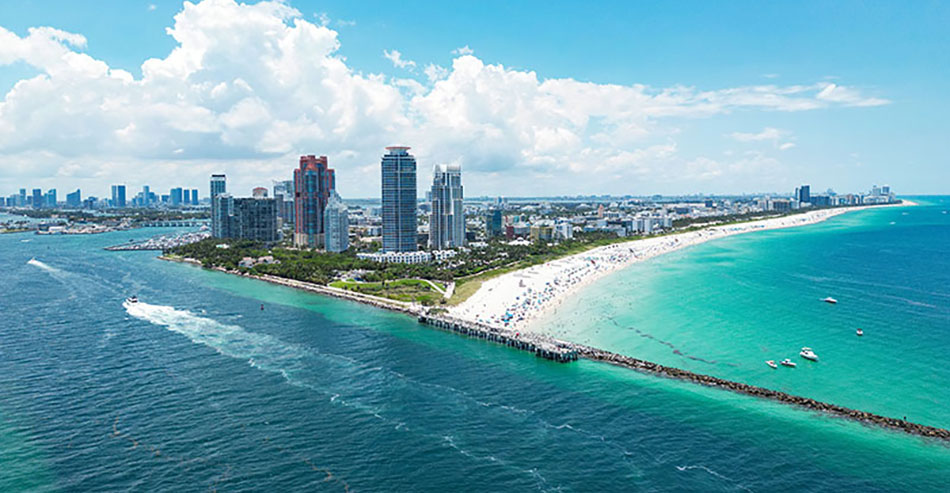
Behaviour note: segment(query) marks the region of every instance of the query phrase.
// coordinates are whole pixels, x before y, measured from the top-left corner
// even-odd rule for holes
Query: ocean
[[[950,481],[950,449],[948,445],[748,397],[586,361],[560,365],[509,348],[421,326],[408,316],[156,259],[154,252],[105,252],[102,247],[172,230],[142,230],[93,236],[0,235],[0,314],[0,491],[654,491],[764,491],[778,488],[814,491],[945,491]],[[941,361],[950,348],[950,215],[950,197],[929,197],[919,207],[850,213],[814,226],[730,237],[654,259],[600,280],[559,308],[544,327],[561,335],[642,358],[933,425],[950,427],[950,372]],[[770,370],[763,361],[788,357],[800,363],[796,369]],[[804,344],[813,347],[822,361],[810,365],[795,354]],[[143,303],[125,308],[122,301],[135,293]],[[817,301],[827,295],[839,298],[835,307]]]

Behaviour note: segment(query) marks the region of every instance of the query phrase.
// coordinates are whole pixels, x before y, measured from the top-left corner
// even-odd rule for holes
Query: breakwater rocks
[[[523,333],[460,320],[445,316],[420,314],[418,318],[419,322],[468,336],[483,339],[533,353],[538,357],[564,363],[578,360],[578,353],[573,344],[548,338],[532,333]]]
[[[691,382],[711,387],[715,387],[747,395],[765,398],[832,415],[925,437],[950,440],[950,430],[910,422],[843,407],[756,386],[734,382],[711,376],[694,373],[689,371],[662,365],[582,345],[573,345],[581,357],[595,361],[603,362],[643,372]]]

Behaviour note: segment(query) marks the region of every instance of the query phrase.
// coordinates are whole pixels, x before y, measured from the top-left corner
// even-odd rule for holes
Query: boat
[[[138,303],[139,300],[138,300],[137,296],[132,296],[126,299],[127,304],[128,303],[133,304]]]
[[[863,330],[860,328],[859,327],[856,331],[856,335],[859,336],[863,336],[864,334]]]
[[[776,364],[773,360],[768,360],[767,359],[766,364],[773,369],[777,369],[778,366]]]
[[[817,362],[819,359],[817,355],[813,352],[811,348],[807,347],[803,347],[800,352],[800,356],[806,359]]]
[[[822,301],[831,304],[836,304],[837,302],[837,300],[831,297],[827,297],[821,300]]]
[[[784,366],[793,368],[797,366],[797,364],[793,362],[788,358],[786,358],[780,364]]]

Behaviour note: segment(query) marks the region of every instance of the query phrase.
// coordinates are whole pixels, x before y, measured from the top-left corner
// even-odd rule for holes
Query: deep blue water
[[[0,338],[0,491],[472,491],[594,491],[761,491],[779,489],[821,491],[942,491],[950,481],[950,447],[750,398],[583,361],[563,366],[510,349],[421,326],[409,317],[159,260],[150,252],[104,252],[101,247],[147,234],[130,232],[85,237],[43,237],[25,234],[0,235],[0,265],[3,269]],[[127,311],[121,301],[134,292],[144,304]]]

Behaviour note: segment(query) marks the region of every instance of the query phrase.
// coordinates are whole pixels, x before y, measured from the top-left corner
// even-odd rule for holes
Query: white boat
[[[800,352],[800,356],[806,359],[817,362],[819,359],[817,355],[813,352],[811,348],[807,347],[803,347]]]
[[[863,336],[864,334],[863,330],[860,328],[859,327],[856,331],[856,335],[859,336]]]
[[[837,300],[831,297],[827,297],[821,300],[822,301],[831,304],[836,304],[837,302]]]
[[[126,303],[128,303],[133,304],[138,303],[138,299],[136,296],[132,296],[126,299]]]
[[[768,360],[767,359],[766,364],[773,369],[777,369],[777,367],[776,363],[772,360]]]
[[[797,366],[796,363],[792,362],[789,358],[785,358],[780,364],[784,366],[793,368]]]

